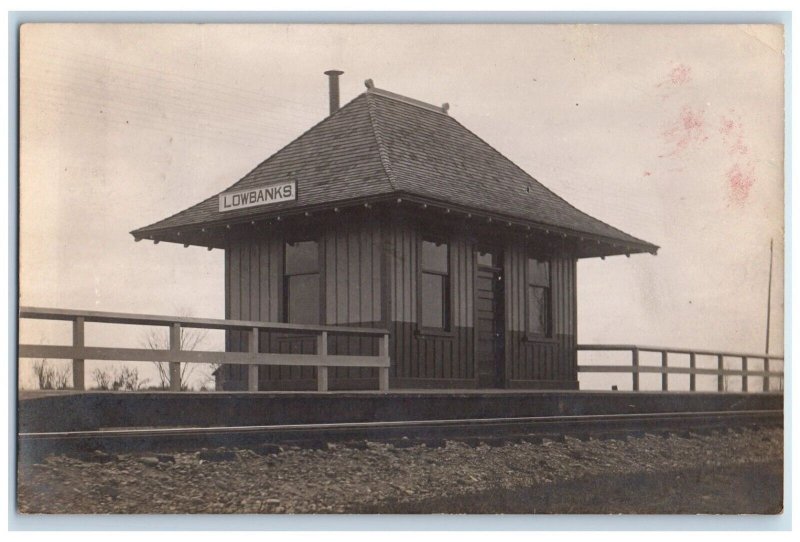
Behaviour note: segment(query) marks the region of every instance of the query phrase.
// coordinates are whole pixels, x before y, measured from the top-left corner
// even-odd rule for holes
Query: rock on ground
[[[475,510],[458,508],[473,497],[483,495],[518,495],[547,492],[551,488],[568,487],[578,495],[598,495],[603,483],[622,483],[639,475],[642,480],[671,479],[688,475],[686,488],[692,489],[692,473],[703,472],[759,472],[758,465],[769,464],[772,473],[783,461],[783,433],[780,428],[666,436],[644,435],[636,438],[600,440],[579,440],[567,437],[562,441],[536,439],[489,443],[447,441],[422,444],[406,441],[395,444],[370,442],[330,444],[316,449],[284,448],[202,450],[192,453],[103,456],[102,461],[87,455],[80,457],[52,456],[36,464],[20,464],[18,472],[18,511],[25,513],[335,513],[360,512],[459,512]],[[712,477],[696,487],[713,499],[737,489],[729,477]],[[529,508],[518,497],[506,512],[526,513],[558,511],[546,507],[551,500],[532,499]],[[619,503],[619,509],[595,509],[601,513],[637,513],[635,500]],[[414,509],[415,503],[438,503],[442,509]],[[651,493],[665,487],[664,483],[644,483]]]

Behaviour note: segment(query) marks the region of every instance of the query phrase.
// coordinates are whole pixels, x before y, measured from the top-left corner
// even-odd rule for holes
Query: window
[[[449,249],[448,244],[440,241],[423,240],[421,246],[421,264],[420,287],[421,325],[425,328],[448,330],[450,325],[450,302]]]
[[[535,258],[528,258],[526,274],[527,302],[527,334],[536,337],[550,337],[550,308],[551,304],[550,293],[550,269],[549,262],[539,260]]]
[[[283,318],[285,322],[301,324],[319,324],[321,308],[319,260],[319,246],[315,240],[289,242],[285,243],[284,258],[284,278],[283,285],[284,291]]]
[[[498,262],[495,261],[495,255],[489,250],[480,249],[477,253],[477,265],[485,267],[496,267]]]

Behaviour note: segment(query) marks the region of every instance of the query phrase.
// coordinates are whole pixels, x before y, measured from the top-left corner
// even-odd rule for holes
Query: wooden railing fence
[[[328,367],[369,367],[378,369],[378,386],[381,391],[387,391],[389,386],[389,335],[387,330],[374,328],[307,325],[252,321],[191,318],[45,308],[20,307],[20,319],[71,321],[73,334],[72,345],[45,345],[19,344],[19,357],[37,359],[72,359],[73,388],[80,390],[85,389],[85,360],[169,362],[170,391],[181,391],[181,363],[214,363],[248,365],[248,391],[258,391],[258,367],[272,365],[295,366],[312,366],[317,368],[317,391],[328,391]],[[169,349],[102,347],[85,346],[85,322],[147,326],[164,326],[169,328]],[[191,351],[181,350],[181,331],[186,328],[249,332],[248,352]],[[316,354],[259,353],[259,335],[261,331],[291,332],[316,335]],[[378,338],[378,355],[328,355],[328,335],[345,335]]]
[[[762,377],[762,391],[770,391],[770,379],[778,378],[781,384],[779,389],[783,388],[783,370],[770,370],[770,361],[784,361],[783,355],[774,355],[712,351],[635,345],[593,344],[584,344],[576,348],[580,351],[630,352],[631,365],[612,365],[578,364],[578,373],[632,373],[632,391],[640,391],[639,375],[643,373],[652,373],[661,374],[661,390],[668,391],[668,377],[672,374],[689,374],[689,391],[696,391],[696,375],[717,375],[717,391],[726,391],[726,376],[741,376],[742,391],[748,392],[748,377]],[[640,365],[640,356],[642,352],[661,353],[661,365]],[[689,367],[669,365],[669,354],[689,356]],[[708,356],[716,358],[716,368],[697,368],[697,356]],[[725,359],[736,359],[740,364],[740,370],[725,368]],[[749,365],[749,360],[763,360],[763,369],[754,371]]]

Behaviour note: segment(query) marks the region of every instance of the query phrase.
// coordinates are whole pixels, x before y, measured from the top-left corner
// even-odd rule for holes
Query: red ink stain
[[[723,136],[727,136],[733,133],[736,128],[736,123],[732,120],[722,116],[721,126],[719,131]]]
[[[687,106],[684,106],[677,120],[673,122],[671,126],[662,132],[662,138],[673,147],[671,151],[659,157],[673,156],[680,153],[687,149],[692,143],[700,143],[709,139],[705,134],[703,110],[695,110]]]
[[[651,172],[649,171],[644,171],[643,174],[644,177],[651,176]]]
[[[719,131],[722,135],[724,144],[727,150],[730,155],[748,155],[749,149],[745,142],[744,132],[741,121],[732,119],[733,118],[722,116]]]
[[[741,205],[745,203],[755,182],[755,170],[754,161],[750,154],[750,150],[745,141],[745,133],[741,119],[734,110],[730,109],[728,115],[721,117],[719,131],[722,137],[722,142],[728,155],[736,161],[726,172],[726,177],[728,188],[728,197],[731,203]],[[741,157],[748,157],[744,162],[740,162]]]
[[[661,99],[665,100],[675,93],[679,87],[680,87],[691,81],[691,67],[683,64],[678,64],[672,68],[665,79],[656,85],[656,88],[666,89],[668,91],[660,95]]]
[[[673,85],[678,86],[682,85],[688,82],[691,78],[691,67],[681,64],[679,64],[672,69],[669,75],[669,78]]]
[[[740,205],[744,204],[748,197],[751,189],[755,182],[754,168],[751,164],[747,164],[744,168],[738,164],[736,164],[728,170],[726,174],[729,191],[729,198],[732,203]]]

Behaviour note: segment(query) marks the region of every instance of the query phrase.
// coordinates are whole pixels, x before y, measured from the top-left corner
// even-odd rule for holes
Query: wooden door
[[[499,388],[504,386],[504,351],[505,337],[502,256],[499,251],[479,247],[476,253],[476,285],[475,294],[476,316],[475,324],[476,346],[477,382],[478,388]]]

